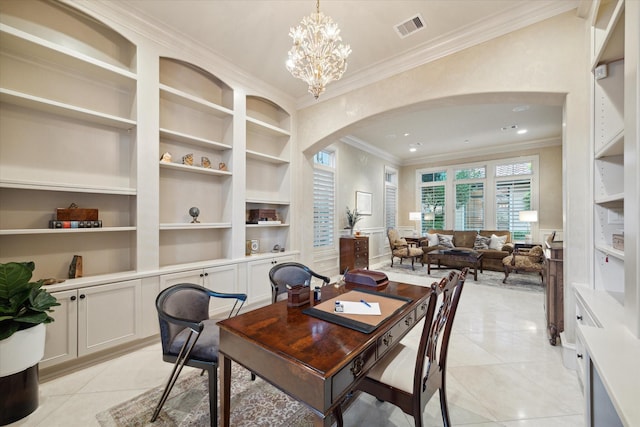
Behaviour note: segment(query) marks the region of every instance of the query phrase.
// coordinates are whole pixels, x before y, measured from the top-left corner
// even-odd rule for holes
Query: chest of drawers
[[[347,268],[350,270],[357,269],[369,268],[369,238],[366,236],[355,236],[351,237],[340,237],[340,273],[344,273]]]

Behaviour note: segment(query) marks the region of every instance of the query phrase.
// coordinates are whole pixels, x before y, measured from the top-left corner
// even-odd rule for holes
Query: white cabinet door
[[[157,312],[155,305],[155,301],[159,292],[160,287],[159,283],[160,281],[158,276],[143,278],[141,282],[141,290],[142,300],[141,309],[142,325],[140,338],[149,337],[159,333],[159,326]]]
[[[78,355],[83,356],[140,338],[142,321],[141,308],[141,279],[79,289],[78,294]]]
[[[40,363],[40,368],[44,368],[58,364],[73,359],[77,358],[77,290],[71,290],[67,291],[55,292],[51,294],[58,299],[60,305],[53,308],[55,311],[50,315],[56,320],[46,325],[46,336],[44,357]]]
[[[236,264],[208,268],[204,270],[204,286],[214,291],[225,293],[232,293],[245,292],[238,290],[237,281],[238,269]],[[214,317],[224,317],[229,314],[236,300],[234,299],[226,299],[212,298],[210,304],[210,315]]]
[[[204,269],[199,269],[195,270],[191,270],[183,272],[167,274],[160,276],[160,291],[177,284],[186,283],[191,283],[199,285],[204,286]]]
[[[269,303],[272,297],[271,292],[271,287],[269,279],[269,272],[277,263],[291,262],[296,259],[292,256],[283,256],[285,257],[270,258],[248,262],[248,280],[247,284],[248,294],[248,300],[250,304],[261,303]]]

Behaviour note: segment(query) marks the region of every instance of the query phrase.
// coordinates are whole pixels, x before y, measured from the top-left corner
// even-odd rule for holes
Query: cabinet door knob
[[[208,275],[208,273],[204,273],[204,276],[207,277]]]
[[[80,294],[79,298],[81,299],[85,299],[86,295],[85,297],[85,294]]]
[[[577,320],[581,321],[582,319],[583,321],[583,317],[582,315],[578,315],[577,317],[576,315]]]
[[[76,296],[74,295],[75,296],[71,296],[70,299],[71,301],[75,301],[76,300]]]
[[[578,359],[582,359],[583,357],[583,355],[579,353],[578,352],[577,357]]]
[[[198,276],[200,277],[204,277],[204,274],[202,273]]]

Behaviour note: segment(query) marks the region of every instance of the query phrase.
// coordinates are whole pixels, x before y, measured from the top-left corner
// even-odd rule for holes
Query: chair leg
[[[412,266],[412,270],[416,270],[415,269],[414,265],[415,259],[414,257],[411,257]]]
[[[209,381],[209,395],[210,417],[210,427],[217,427],[218,424],[217,403],[218,390],[217,365],[211,367],[208,371]]]
[[[505,276],[502,282],[504,284],[506,284],[506,281],[509,275],[509,271],[507,267],[505,265],[504,270]]]
[[[443,383],[442,387],[440,387],[439,391],[440,403],[443,421],[443,427],[447,427],[451,426],[451,423],[448,409],[448,405],[445,388]]]

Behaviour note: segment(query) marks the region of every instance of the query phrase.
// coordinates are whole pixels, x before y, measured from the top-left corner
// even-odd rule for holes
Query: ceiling
[[[341,80],[330,84],[320,101],[370,83],[517,29],[575,8],[580,4],[577,0],[324,0],[320,4],[320,10],[334,19],[340,28],[343,41],[351,46],[352,53],[348,59],[348,68]],[[134,13],[159,28],[179,33],[183,39],[208,50],[252,76],[258,76],[265,84],[293,98],[300,108],[317,102],[306,91],[306,84],[290,75],[284,64],[292,42],[287,32],[315,9],[314,0],[128,0],[119,4],[123,10]],[[561,136],[561,103],[538,102],[523,96],[521,100],[517,96],[505,101],[457,103],[445,106],[427,105],[389,112],[354,125],[342,133],[360,144],[381,150],[403,165],[428,155],[445,155],[454,151],[499,151],[509,145],[556,139]],[[425,27],[405,38],[400,37],[394,27],[418,14],[424,19]],[[522,129],[528,130],[523,136],[515,133]],[[413,145],[415,153],[408,151]]]

